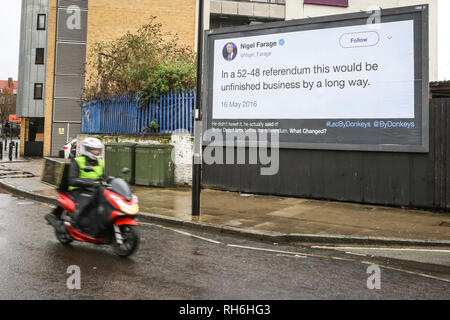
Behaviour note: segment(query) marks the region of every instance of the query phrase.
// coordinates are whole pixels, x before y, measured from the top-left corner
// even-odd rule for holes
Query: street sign
[[[20,118],[15,115],[9,115],[9,121],[12,122],[20,122],[21,120],[21,118]]]

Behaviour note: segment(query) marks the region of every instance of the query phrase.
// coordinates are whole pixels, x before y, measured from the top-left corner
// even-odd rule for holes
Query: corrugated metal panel
[[[87,34],[87,11],[82,10],[77,13],[72,12],[66,8],[58,9],[57,39],[57,41],[65,41],[82,42],[86,42]],[[79,14],[80,22],[78,25],[73,15]]]
[[[61,123],[56,122],[53,124],[52,137],[52,149],[51,153],[53,156],[57,156],[59,152],[66,143],[73,139],[77,138],[77,135],[81,133],[81,123],[65,123],[61,122]]]
[[[63,98],[68,98],[81,99],[84,86],[84,76],[72,75],[66,76],[60,75],[56,75],[55,80],[54,99]]]
[[[17,102],[17,115],[24,117],[44,117],[44,103],[45,95],[43,100],[34,100],[33,95],[34,83],[45,83],[45,65],[35,65],[35,48],[47,48],[47,30],[37,30],[37,17],[38,13],[47,15],[47,22],[48,20],[49,0],[31,1],[23,0],[22,5],[20,41],[18,81],[19,82]]]
[[[70,138],[75,138],[77,134],[81,131],[81,99],[84,87],[84,79],[83,75],[86,56],[87,18],[88,0],[58,0],[58,17],[57,24],[55,74],[54,81],[53,114],[53,135],[51,153],[56,156],[62,144],[63,144]],[[60,127],[66,127],[64,136],[59,134]],[[70,121],[80,122],[78,123],[67,123]]]
[[[367,203],[440,209],[450,209],[450,99],[433,99],[430,103],[430,153],[364,152],[351,151],[279,149],[279,172],[273,176],[264,176],[260,174],[261,165],[239,165],[235,164],[223,165],[203,165],[203,186],[226,190],[266,194]],[[245,156],[248,160],[248,147]]]
[[[52,152],[51,152],[53,156],[57,156],[59,151],[68,141],[68,124],[66,123],[55,123],[53,124],[52,135],[52,149],[51,147]]]
[[[86,59],[86,44],[78,43],[80,44],[68,43],[57,43],[56,60],[56,74],[63,74],[67,75],[72,74],[83,74],[84,70],[84,66]]]
[[[75,5],[81,8],[82,9],[88,9],[88,0],[59,0],[58,3],[58,7],[68,7],[74,5]]]
[[[79,123],[69,123],[69,131],[68,133],[69,141],[72,139],[76,139],[77,137],[81,132],[81,124]]]
[[[54,116],[53,118],[55,122],[62,121],[80,121],[81,117],[81,113],[82,103],[80,100],[56,99],[55,98],[54,105]]]

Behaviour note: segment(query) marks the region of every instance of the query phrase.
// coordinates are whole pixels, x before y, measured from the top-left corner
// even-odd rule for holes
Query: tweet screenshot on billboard
[[[208,97],[209,107],[206,127],[213,132],[230,133],[278,133],[281,147],[295,148],[305,144],[310,147],[320,149],[324,144],[329,149],[354,149],[379,150],[381,146],[409,146],[419,152],[423,144],[422,82],[420,24],[414,17],[397,17],[401,21],[388,21],[377,25],[365,24],[331,27],[324,22],[322,28],[296,31],[280,32],[284,28],[275,28],[267,31],[253,31],[236,33],[236,37],[212,36],[209,40],[209,63],[213,70],[208,79],[209,93]]]

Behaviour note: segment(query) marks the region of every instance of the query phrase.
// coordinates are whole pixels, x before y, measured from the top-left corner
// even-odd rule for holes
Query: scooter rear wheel
[[[115,254],[121,257],[127,257],[134,253],[138,247],[140,238],[139,232],[137,226],[123,225],[119,227],[121,232],[123,244],[119,244],[114,233],[113,247]]]

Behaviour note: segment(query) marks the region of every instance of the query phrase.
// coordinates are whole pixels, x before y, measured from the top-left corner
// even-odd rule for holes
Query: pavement
[[[207,189],[201,190],[201,210],[200,217],[191,217],[191,189],[183,187],[175,188],[157,188],[132,186],[132,190],[138,197],[141,210],[139,220],[157,222],[205,231],[246,237],[275,243],[344,244],[406,246],[417,247],[428,246],[450,248],[450,212],[434,212],[423,210],[321,200],[248,194]],[[56,190],[40,181],[43,159],[23,159],[17,162],[0,162],[0,187],[14,194],[52,204],[56,204]]]

